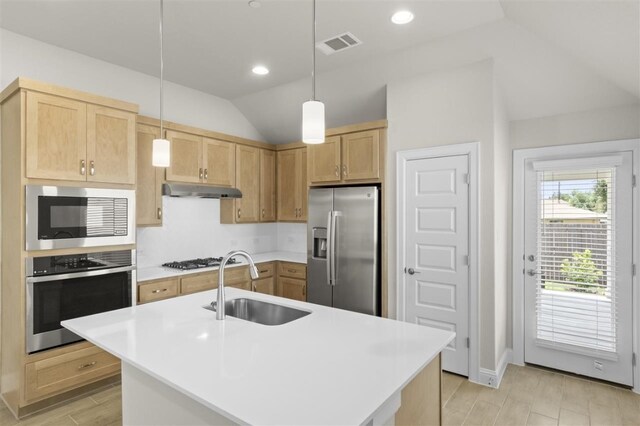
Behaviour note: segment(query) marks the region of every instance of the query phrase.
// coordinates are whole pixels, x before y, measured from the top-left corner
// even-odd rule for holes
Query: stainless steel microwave
[[[26,185],[26,250],[36,250],[131,244],[135,243],[135,190],[128,190]]]

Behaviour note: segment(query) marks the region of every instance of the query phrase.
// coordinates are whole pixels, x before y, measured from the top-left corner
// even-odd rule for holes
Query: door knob
[[[418,274],[421,272],[417,272],[412,268],[407,268],[405,271],[410,275]]]
[[[542,273],[540,272],[538,272],[532,269],[528,269],[530,270],[527,270],[527,274],[530,276],[534,276]]]

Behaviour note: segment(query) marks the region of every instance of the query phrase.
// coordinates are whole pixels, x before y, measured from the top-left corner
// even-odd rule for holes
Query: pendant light
[[[152,165],[156,167],[170,167],[170,142],[166,139],[163,138],[164,129],[163,124],[163,105],[164,101],[163,94],[163,32],[163,0],[160,0],[160,17],[159,22],[160,44],[160,138],[153,140],[152,155]]]
[[[312,27],[312,79],[312,99],[303,103],[302,142],[309,144],[320,144],[325,142],[325,108],[323,103],[316,100],[316,79],[315,81],[316,68],[316,0],[313,0]]]

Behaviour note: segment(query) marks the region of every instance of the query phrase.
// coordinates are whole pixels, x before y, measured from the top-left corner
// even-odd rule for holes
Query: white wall
[[[453,70],[432,73],[409,79],[389,83],[387,87],[387,117],[389,121],[387,163],[387,216],[389,225],[388,240],[389,272],[389,299],[390,315],[395,317],[396,297],[396,190],[396,152],[404,150],[476,141],[480,141],[480,248],[480,331],[480,367],[495,370],[495,355],[494,275],[494,193],[493,189],[494,171],[494,149],[493,64],[491,59]]]
[[[0,85],[3,89],[16,78],[21,76],[135,103],[140,106],[140,114],[159,117],[159,79],[145,74],[99,60],[13,33],[0,28]],[[261,135],[239,110],[227,100],[169,82],[165,82],[165,106],[164,113],[167,120],[252,139],[262,140]]]
[[[512,149],[531,148],[567,144],[638,138],[640,134],[640,104],[615,107],[533,119],[513,121],[510,124],[510,136]]]

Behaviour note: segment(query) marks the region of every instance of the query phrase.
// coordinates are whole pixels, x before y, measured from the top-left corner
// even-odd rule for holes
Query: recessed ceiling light
[[[392,15],[391,20],[394,24],[402,25],[406,24],[410,22],[414,19],[414,17],[413,13],[407,10],[402,10],[397,12]]]
[[[253,67],[252,71],[254,74],[261,75],[265,75],[269,74],[269,69],[264,66],[260,65],[256,65],[258,66]]]
[[[261,7],[261,3],[259,1],[255,0],[250,0],[248,3],[249,6],[253,8],[259,8]]]

